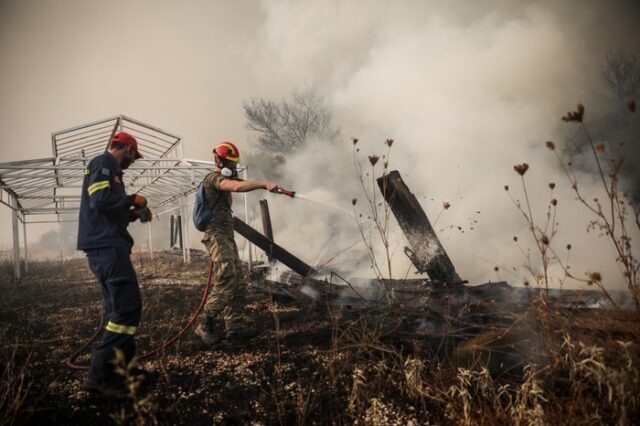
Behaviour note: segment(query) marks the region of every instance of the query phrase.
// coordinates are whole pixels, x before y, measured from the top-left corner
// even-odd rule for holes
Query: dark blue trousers
[[[104,299],[105,321],[106,325],[102,341],[98,347],[94,349],[89,372],[89,377],[96,380],[109,380],[114,378],[114,365],[115,349],[120,349],[124,354],[127,362],[134,358],[136,349],[134,338],[140,319],[142,307],[139,285],[130,257],[130,249],[126,247],[107,247],[86,251],[90,268],[100,284]]]

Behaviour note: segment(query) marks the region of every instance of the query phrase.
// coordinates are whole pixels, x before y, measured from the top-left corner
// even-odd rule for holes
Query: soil
[[[323,309],[298,306],[292,301],[273,301],[269,296],[250,289],[246,323],[260,330],[258,336],[244,341],[224,341],[212,347],[206,345],[190,330],[160,356],[140,362],[140,366],[150,373],[152,385],[139,392],[138,399],[150,395],[152,401],[142,409],[144,417],[165,424],[293,424],[305,419],[314,423],[326,423],[343,416],[344,406],[322,405],[323,395],[308,395],[309,401],[298,401],[307,388],[325,378],[322,374],[330,356],[331,342],[331,326]],[[96,331],[101,319],[102,299],[99,288],[84,258],[60,262],[41,262],[30,265],[31,271],[19,284],[12,284],[6,279],[2,286],[5,294],[0,311],[0,321],[7,339],[17,342],[20,347],[18,364],[28,362],[26,379],[30,389],[19,419],[20,424],[114,424],[112,416],[124,409],[131,421],[136,415],[133,402],[108,402],[80,389],[87,372],[69,368],[66,364],[68,357]],[[178,256],[156,256],[154,260],[134,255],[134,262],[141,287],[144,309],[137,337],[138,354],[145,352],[172,336],[187,322],[200,301],[208,270],[208,260],[198,259],[185,266]],[[81,364],[88,363],[90,355],[89,350],[76,361]],[[300,412],[299,405],[308,405],[307,412]],[[339,383],[333,384],[335,392],[341,392]]]
[[[84,257],[65,261],[32,263],[28,275],[18,284],[11,281],[8,264],[0,272],[0,335],[3,347],[1,360],[0,411],[13,408],[16,414],[0,417],[17,424],[174,424],[178,425],[243,424],[440,424],[448,421],[443,410],[447,402],[431,407],[423,406],[407,390],[406,362],[411,357],[425,360],[425,366],[436,365],[429,379],[445,390],[456,382],[456,368],[462,364],[471,368],[479,362],[502,373],[504,380],[517,380],[526,361],[547,362],[537,350],[544,346],[539,335],[530,331],[542,323],[560,330],[570,330],[573,336],[593,341],[602,333],[602,339],[634,340],[638,333],[637,320],[620,312],[598,317],[588,310],[576,310],[567,316],[534,317],[526,306],[509,306],[509,312],[500,311],[495,300],[465,306],[458,318],[445,317],[435,310],[415,312],[398,307],[356,309],[346,304],[338,308],[319,301],[311,304],[276,297],[249,286],[246,323],[258,330],[258,336],[240,341],[226,341],[208,347],[191,330],[159,356],[141,360],[139,366],[147,371],[149,380],[128,401],[105,401],[80,389],[87,371],[71,369],[66,363],[70,355],[92,336],[99,326],[102,312],[102,295]],[[173,336],[187,322],[199,304],[209,268],[208,259],[197,256],[186,266],[177,255],[156,254],[153,260],[140,254],[133,257],[143,296],[143,314],[136,341],[141,355]],[[436,337],[447,325],[465,331],[446,340]],[[88,348],[76,361],[86,365],[91,357]],[[569,391],[557,394],[559,411],[562,407],[562,398],[571,399]],[[436,328],[429,328],[437,316],[442,323]],[[6,393],[6,382],[19,391]],[[1,399],[6,394],[20,397],[15,400]],[[470,325],[470,318],[482,319]]]

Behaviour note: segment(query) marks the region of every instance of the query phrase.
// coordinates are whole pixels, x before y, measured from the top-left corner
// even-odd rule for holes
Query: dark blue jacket
[[[122,171],[116,159],[110,153],[106,152],[94,158],[85,170],[80,205],[77,250],[86,250],[106,247],[121,246],[130,250],[133,244],[133,240],[127,229],[129,222],[135,219],[130,210],[133,201],[126,195],[122,175]]]

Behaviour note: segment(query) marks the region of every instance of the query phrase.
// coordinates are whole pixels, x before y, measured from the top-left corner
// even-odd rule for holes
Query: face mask
[[[221,169],[221,175],[229,178],[234,176],[234,174],[237,175],[237,171],[236,173],[230,169],[226,167],[225,167]]]
[[[131,152],[127,151],[121,162],[120,166],[122,170],[128,169],[128,167],[135,161],[130,157],[130,153]]]
[[[128,169],[132,162],[131,158],[127,157],[124,157],[121,162],[120,166],[122,170]]]
[[[228,161],[226,165],[224,161],[222,161],[222,167],[220,171],[221,175],[228,178],[237,177],[238,175],[235,164],[229,164]]]

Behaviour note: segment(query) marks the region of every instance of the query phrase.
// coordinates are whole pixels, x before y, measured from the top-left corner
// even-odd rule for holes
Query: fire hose
[[[141,360],[152,357],[173,344],[177,340],[182,337],[187,330],[192,327],[196,319],[204,307],[210,288],[214,264],[213,259],[211,259],[208,277],[200,302],[198,306],[187,323],[182,327],[176,335],[160,344],[156,348],[142,354],[138,359]],[[103,330],[105,325],[105,316],[103,315],[99,326],[95,333],[79,348],[70,356],[66,363],[68,367],[78,370],[85,370],[89,369],[89,365],[82,365],[76,364],[76,359],[96,340]],[[276,192],[294,198],[297,192],[278,188]]]
[[[173,344],[177,340],[182,337],[187,330],[192,326],[204,307],[210,289],[214,264],[213,259],[211,259],[207,282],[206,282],[199,305],[198,306],[187,323],[172,337],[159,345],[155,348],[139,356],[139,360],[149,358],[159,353]],[[95,333],[79,348],[70,356],[66,363],[68,367],[78,370],[85,370],[89,369],[89,365],[82,365],[76,364],[77,357],[82,353],[94,342],[104,329],[105,323],[105,316],[103,315],[99,326]]]

